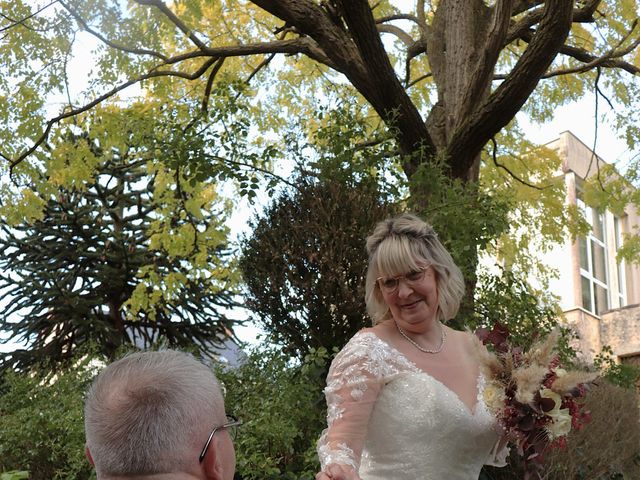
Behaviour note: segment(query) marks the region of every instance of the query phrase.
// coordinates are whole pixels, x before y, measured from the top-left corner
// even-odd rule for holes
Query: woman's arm
[[[328,428],[322,433],[318,443],[318,450],[322,471],[316,478],[323,480],[359,480],[358,473],[361,455],[370,415],[383,383],[383,370],[372,357],[372,349],[371,340],[376,337],[369,335],[356,335],[333,360],[327,379],[327,386],[324,391],[326,396]]]

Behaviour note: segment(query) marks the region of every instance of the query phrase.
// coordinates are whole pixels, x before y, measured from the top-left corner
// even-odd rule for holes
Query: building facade
[[[562,173],[565,183],[568,203],[577,207],[584,215],[591,227],[591,231],[587,235],[568,240],[545,256],[544,262],[558,269],[560,277],[551,283],[552,291],[560,295],[562,308],[567,321],[579,336],[577,348],[586,362],[591,362],[606,344],[611,347],[618,362],[640,363],[640,268],[635,264],[617,260],[617,253],[623,242],[625,234],[640,234],[640,213],[631,205],[627,206],[622,215],[617,216],[608,211],[601,211],[584,204],[582,191],[585,180],[597,175],[604,162],[570,132],[563,132],[558,139],[546,145],[558,151],[562,162]]]

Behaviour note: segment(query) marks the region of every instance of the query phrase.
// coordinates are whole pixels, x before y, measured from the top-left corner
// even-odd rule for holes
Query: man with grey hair
[[[171,350],[151,352],[139,352],[128,355],[105,368],[95,379],[87,394],[85,408],[86,456],[95,468],[98,480],[138,479],[143,480],[233,480],[235,468],[235,454],[230,431],[240,423],[225,414],[224,401],[217,381],[211,370],[188,354]]]

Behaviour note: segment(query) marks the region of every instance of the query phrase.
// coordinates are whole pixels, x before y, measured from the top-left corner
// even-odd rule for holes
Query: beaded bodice
[[[420,369],[397,350],[369,331],[354,336],[335,359],[330,370],[325,391],[328,407],[328,429],[323,432],[318,447],[321,464],[337,463],[354,466],[363,480],[417,480],[428,479],[477,480],[482,464],[504,464],[503,459],[497,459],[493,451],[499,436],[494,432],[494,421],[482,399],[484,380],[482,376],[478,377],[477,400],[472,412],[456,394],[435,378]]]

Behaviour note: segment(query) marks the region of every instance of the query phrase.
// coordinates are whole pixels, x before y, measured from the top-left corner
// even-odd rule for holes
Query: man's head
[[[232,480],[235,468],[234,450],[227,428],[217,429],[201,462],[199,456],[213,429],[227,423],[223,398],[217,381],[211,370],[188,354],[169,350],[131,354],[111,364],[97,376],[87,394],[85,405],[85,426],[88,458],[94,465],[99,479],[140,478],[191,478],[221,480]]]

